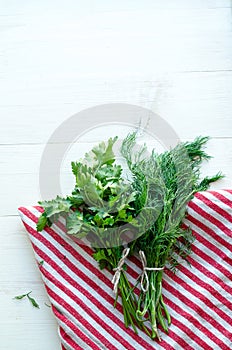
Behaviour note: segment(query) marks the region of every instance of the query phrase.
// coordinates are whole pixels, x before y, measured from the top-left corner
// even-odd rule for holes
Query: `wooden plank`
[[[31,174],[38,175],[39,171],[41,158],[46,146],[45,144],[25,145],[1,145],[0,148],[1,159],[0,166],[0,175],[15,174]],[[99,137],[99,132],[91,133],[93,141],[88,143],[78,141],[70,145],[69,149],[63,156],[56,151],[60,145],[53,144],[48,146],[54,151],[54,159],[49,160],[52,165],[57,159],[61,159],[62,163],[60,170],[62,174],[71,172],[71,161],[77,161],[84,157],[85,153],[89,151],[100,142],[103,140],[107,141],[109,137],[119,136],[119,140],[127,135],[127,130],[115,130],[111,127],[104,127],[101,128],[101,134]],[[213,161],[209,162],[209,167],[213,167],[215,163],[221,166],[224,164],[230,168],[232,160],[232,137],[230,138],[211,138],[207,144],[207,152],[214,157]],[[144,133],[144,136],[138,138],[138,144],[143,145],[145,142],[150,150],[154,148],[159,152],[162,152],[166,148],[150,135]],[[205,133],[199,127],[199,132],[195,136],[204,135]],[[181,139],[181,141],[192,141],[195,137]],[[118,148],[115,154],[120,155]]]
[[[1,9],[1,16],[15,16],[19,17],[26,14],[34,15],[36,13],[45,12],[49,14],[50,16],[55,14],[58,15],[68,14],[71,16],[73,13],[80,16],[88,13],[120,11],[128,11],[150,9],[163,9],[167,10],[176,9],[205,9],[226,8],[230,7],[230,0],[192,0],[188,1],[184,0],[164,0],[166,1],[158,0],[155,1],[151,0],[147,0],[142,2],[138,0],[131,1],[120,0],[110,3],[106,0],[96,1],[86,0],[85,2],[74,0],[68,0],[66,4],[67,6],[63,6],[63,4],[58,2],[55,7],[53,3],[49,3],[45,0],[41,0],[38,5],[34,1],[29,4],[25,1],[21,1],[20,4],[13,2],[4,3]],[[71,7],[72,11],[69,11]]]
[[[7,100],[0,100],[0,116],[1,120],[0,139],[0,144],[37,143],[45,143],[56,129],[72,115],[86,108],[105,103],[120,102],[138,105],[150,109],[161,116],[166,122],[170,124],[181,138],[192,138],[200,132],[215,137],[232,137],[232,121],[231,117],[232,103],[232,95],[231,86],[232,72],[222,72],[200,73],[194,73],[170,74],[154,81],[116,80],[104,85],[88,80],[72,86],[49,89],[31,90],[31,95],[27,102],[25,100],[28,90],[18,92],[17,100],[21,95],[24,104],[14,106],[14,94],[12,94],[12,106],[5,106],[1,104]],[[97,117],[90,113],[85,121],[81,116],[77,116],[76,136],[80,136],[79,122],[85,131],[85,125],[95,127]],[[87,130],[82,138],[83,142],[96,141],[95,135]],[[140,121],[139,115],[129,119],[132,125],[139,125]],[[35,98],[38,93],[41,99],[41,105],[35,105]],[[70,141],[69,137],[64,132],[64,141]],[[101,131],[99,127],[95,133],[99,133],[97,141],[101,136]],[[113,128],[110,114],[108,124]],[[142,125],[147,125],[146,118],[142,120]],[[91,89],[87,87],[91,85]]]
[[[20,222],[19,217],[5,217],[0,219],[1,233],[1,248],[0,261],[1,267],[0,276],[1,284],[0,289],[1,311],[0,326],[1,348],[5,350],[27,349],[28,346],[33,349],[41,349],[41,347],[48,350],[52,348],[59,349],[59,340],[57,334],[57,325],[51,310],[45,303],[50,304],[37,267],[35,262],[33,253],[25,230]],[[40,305],[40,309],[36,309],[26,300],[13,300],[14,296],[24,294],[32,290],[32,295]]]
[[[61,348],[60,343],[58,338],[57,329],[56,325],[50,324],[49,326],[46,324],[35,324],[35,319],[31,322],[25,324],[24,319],[19,319],[17,322],[9,324],[7,323],[0,323],[0,329],[1,343],[2,349],[7,350],[15,350],[20,349],[24,350],[28,349],[39,350],[50,350],[52,349],[57,350]]]

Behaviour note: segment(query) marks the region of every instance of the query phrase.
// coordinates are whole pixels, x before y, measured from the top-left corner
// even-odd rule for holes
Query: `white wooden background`
[[[56,350],[60,348],[55,322],[50,309],[43,303],[48,302],[27,236],[17,214],[17,206],[36,204],[39,197],[38,173],[41,154],[51,133],[71,115],[85,108],[105,103],[118,102],[130,103],[149,108],[163,117],[175,130],[182,140],[191,139],[198,135],[211,135],[208,150],[215,158],[203,170],[211,174],[220,169],[227,176],[216,188],[232,187],[232,23],[231,1],[227,0],[67,0],[20,0],[0,1],[0,182],[1,186],[0,229],[1,234],[0,257],[0,350]],[[35,310],[26,300],[16,301],[11,297],[31,290],[42,308]],[[101,129],[95,136],[88,134],[83,136],[79,149],[81,153],[101,136]]]

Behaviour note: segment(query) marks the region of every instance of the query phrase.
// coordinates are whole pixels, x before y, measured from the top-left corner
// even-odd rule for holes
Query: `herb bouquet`
[[[209,137],[198,137],[192,142],[180,143],[173,149],[160,154],[153,151],[150,157],[145,156],[146,148],[142,148],[140,152],[133,159],[133,150],[136,141],[135,134],[131,134],[124,140],[122,148],[122,154],[126,158],[128,166],[133,176],[133,189],[137,191],[136,210],[136,215],[147,206],[153,208],[154,200],[157,205],[157,193],[159,196],[159,212],[156,216],[155,220],[146,215],[145,221],[149,221],[150,225],[149,228],[144,229],[144,233],[138,237],[135,243],[132,243],[138,252],[142,263],[143,272],[140,277],[141,283],[141,291],[138,300],[136,315],[138,320],[142,322],[150,320],[152,332],[151,337],[160,339],[157,327],[158,323],[168,334],[168,327],[171,323],[171,318],[162,296],[162,284],[163,270],[165,266],[171,268],[174,273],[182,258],[188,262],[187,258],[191,251],[191,244],[194,239],[191,229],[182,229],[182,221],[186,214],[186,206],[196,192],[205,190],[209,187],[210,183],[219,179],[223,176],[219,173],[214,176],[200,179],[200,168],[202,161],[210,159],[203,149]]]
[[[122,166],[115,164],[115,156],[113,152],[113,146],[118,138],[116,136],[114,139],[110,138],[107,143],[103,142],[93,148],[90,152],[85,154],[85,158],[80,162],[72,162],[72,171],[75,177],[76,181],[75,187],[71,195],[64,198],[58,197],[52,200],[39,202],[44,210],[38,221],[37,230],[42,231],[46,225],[50,225],[58,220],[59,216],[64,215],[66,222],[67,234],[84,241],[84,243],[90,245],[94,250],[93,257],[99,264],[100,269],[107,268],[115,273],[112,281],[114,285],[114,292],[116,296],[115,305],[117,300],[119,290],[121,296],[125,327],[131,325],[137,334],[136,326],[143,329],[148,332],[143,322],[139,321],[136,316],[136,299],[125,273],[125,260],[131,252],[129,248],[125,248],[126,233],[136,224],[134,204],[137,193],[133,188],[131,183],[122,178]]]
[[[149,156],[145,146],[135,153],[136,134],[131,134],[126,137],[122,144],[121,153],[127,164],[129,177],[122,176],[123,172],[122,165],[116,164],[113,149],[117,137],[101,143],[86,154],[82,161],[72,163],[72,170],[76,180],[76,185],[71,195],[64,198],[58,197],[54,200],[39,202],[44,210],[38,221],[37,230],[42,231],[45,226],[57,221],[60,215],[64,215],[66,220],[67,233],[88,242],[93,248],[93,256],[98,262],[101,269],[106,268],[114,272],[114,278],[115,306],[119,294],[121,297],[125,326],[132,326],[137,334],[137,328],[142,329],[153,338],[161,339],[158,332],[158,323],[167,333],[171,318],[162,296],[162,284],[163,270],[165,266],[175,270],[180,262],[179,258],[187,259],[191,251],[193,236],[190,229],[184,230],[181,225],[182,221],[186,214],[186,205],[195,192],[207,189],[210,183],[221,178],[220,174],[200,180],[200,168],[202,161],[210,158],[203,149],[208,139],[204,137],[196,138],[194,142],[181,143],[173,149],[160,154],[153,151]],[[135,286],[131,286],[127,278],[125,268],[126,257],[137,252],[141,258],[142,272],[136,285],[140,282],[140,295],[136,295]],[[151,323],[146,327],[145,322]]]

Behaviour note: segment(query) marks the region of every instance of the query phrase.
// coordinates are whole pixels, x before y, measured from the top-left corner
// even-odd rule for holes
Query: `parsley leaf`
[[[20,300],[26,297],[28,298],[28,299],[35,308],[39,308],[39,305],[34,298],[33,298],[29,295],[33,292],[31,291],[25,294],[19,295],[14,297],[13,299]]]

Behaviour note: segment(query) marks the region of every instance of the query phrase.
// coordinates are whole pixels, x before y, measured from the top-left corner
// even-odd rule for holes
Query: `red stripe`
[[[201,307],[197,304],[192,301],[181,292],[168,283],[165,279],[163,286],[168,286],[168,290],[183,303],[195,311],[199,315],[215,328],[219,330],[222,334],[228,337],[228,339],[231,339],[232,333],[225,328],[211,316]],[[180,285],[191,294],[199,299],[206,305],[221,316],[223,318],[220,314],[220,309],[218,308],[208,299],[201,293],[197,291],[190,286],[179,277],[173,274],[169,271],[167,274],[171,280],[176,282],[176,285]],[[218,343],[219,338],[217,337],[210,331],[205,327],[201,326],[209,333],[207,333],[210,339],[214,339],[215,342]],[[200,322],[192,316],[194,322],[198,328],[197,324]],[[232,319],[226,315],[230,325],[232,323]]]
[[[101,271],[92,264],[87,260],[80,254],[73,247],[51,228],[46,227],[45,231],[49,234],[50,238],[51,237],[62,246],[64,250],[65,250],[71,254],[73,258],[77,260],[77,263],[81,263],[82,264],[88,269],[92,272],[104,283],[108,286],[112,288],[112,284],[110,280],[105,276],[107,275],[102,274]],[[34,214],[27,209],[25,208],[20,208],[20,211],[36,224],[39,218],[34,215]],[[86,246],[85,246],[80,247],[84,250],[88,250],[90,256],[92,257],[92,250],[90,250],[90,248]],[[38,237],[43,237],[41,232]],[[62,260],[64,260],[64,256],[62,256]],[[38,233],[38,232],[33,229],[33,231]],[[50,242],[47,243],[51,244]],[[58,253],[60,254],[59,250]],[[93,258],[92,259],[94,262]]]
[[[199,256],[208,263],[214,267],[229,279],[231,279],[231,272],[229,271],[217,261],[213,258],[212,258],[201,249],[200,249],[195,245],[192,246],[192,251],[197,255]],[[220,261],[220,256],[218,260]]]
[[[212,229],[210,228],[205,224],[201,221],[200,221],[193,216],[195,214],[193,213],[192,215],[188,214],[187,219],[188,220],[194,224],[196,226],[213,238],[216,241],[226,248],[230,250],[232,250],[232,244],[230,244],[228,240],[226,240],[219,235]]]
[[[32,228],[25,223],[24,223],[29,233],[30,233],[36,237],[37,239],[41,240],[41,234],[40,234]],[[144,347],[145,350],[148,349],[150,350],[150,346],[148,343],[144,342],[142,338],[136,335],[132,332],[134,339],[136,336],[136,341],[142,345],[144,346],[148,346],[148,348]],[[22,208],[22,210],[26,216],[28,216],[32,221],[37,222],[38,218],[33,214],[24,208]],[[166,349],[172,349],[172,347],[163,340],[162,342],[162,346]],[[52,234],[53,238],[57,240],[56,237],[56,233],[50,228],[45,230],[50,234],[50,230]],[[48,241],[44,243],[47,247],[52,243]],[[177,334],[174,338],[175,341],[179,339],[178,335]],[[91,256],[91,251],[89,247],[85,246],[88,250]],[[50,259],[51,258],[47,257],[43,259],[43,260]],[[131,329],[126,329],[124,326],[124,331],[130,330]],[[69,245],[64,240],[66,246]],[[66,257],[65,262],[67,265],[67,259]],[[62,241],[63,241],[59,236],[57,237]],[[85,274],[84,278],[87,279],[87,277]],[[87,282],[87,283],[91,283],[91,280]],[[42,257],[40,253],[41,259],[43,258],[43,255]],[[64,248],[68,250],[67,247]],[[78,253],[74,250],[76,254]],[[59,250],[57,253],[59,254]],[[38,249],[37,246],[36,249]],[[79,274],[78,271],[77,274]],[[36,236],[39,235],[38,237]],[[79,256],[78,259],[79,261]]]
[[[200,249],[196,246],[198,245],[193,244],[192,246],[192,250],[194,254],[198,255],[200,257],[212,266],[215,267],[215,270],[228,277],[230,281],[232,277],[230,272],[226,269],[219,263],[210,257]],[[227,285],[225,283],[220,277],[216,275],[206,268],[206,266],[200,264],[197,260],[192,258],[191,255],[187,259],[191,262],[192,260],[192,265],[195,265],[196,268],[200,270],[204,271],[204,274],[213,280],[229,293],[232,293],[232,288],[231,288]],[[197,231],[192,230],[194,234],[198,239],[199,240],[202,236],[198,235]],[[227,261],[228,257],[229,256],[224,256],[224,260]],[[222,260],[222,257],[220,257],[220,260]]]
[[[197,238],[197,242],[199,242],[201,243],[211,251],[213,252],[220,257],[220,260],[223,261],[223,260],[227,262],[230,265],[232,265],[232,258],[231,258],[222,250],[208,240],[199,233],[196,231],[192,229],[196,238]],[[193,223],[195,223],[197,221],[192,217],[190,215],[189,220]],[[228,249],[227,245],[226,248]]]
[[[80,292],[88,298],[106,315],[112,320],[115,316],[111,312],[98,301],[86,290],[81,286],[72,278],[60,267],[44,252],[32,243],[34,249],[43,260],[45,261],[54,269],[65,279],[70,283]],[[64,286],[41,265],[40,269],[43,274],[59,288],[77,303],[97,322],[110,333],[112,332],[112,328],[111,328],[100,318],[86,305],[74,294],[68,289]],[[88,283],[93,289],[98,290],[99,288],[95,282],[91,281],[82,271],[77,268],[66,258],[65,261],[65,265],[70,267],[73,272]],[[59,258],[59,252],[52,244],[48,245],[49,241],[36,235],[36,231],[32,232],[33,229],[31,227],[30,233],[46,246],[48,248]],[[121,338],[119,334],[115,332],[114,337],[124,345],[127,349],[136,350],[132,346]],[[103,293],[108,300],[109,295],[101,289],[99,292],[103,297]],[[116,320],[121,328],[124,328],[124,324],[120,320]],[[109,298],[111,299],[111,304],[113,304],[113,298]],[[135,335],[134,334],[131,330],[131,334]]]
[[[55,279],[50,273],[46,271],[46,275],[44,272],[45,269],[43,267],[43,273],[46,277],[47,278],[59,288],[61,289],[65,288],[64,286],[62,287],[58,286],[61,284],[58,280],[54,281]],[[185,342],[186,341],[180,338],[180,337],[173,334],[178,340],[178,344],[181,345],[185,345],[186,347],[187,343]],[[144,343],[143,346],[146,346],[142,349],[147,350],[145,349],[150,350],[151,348],[151,347],[148,343]],[[75,300],[75,295],[69,295],[72,298],[72,300]],[[168,349],[174,349],[170,346],[168,346]],[[179,328],[183,330],[183,325]],[[129,350],[128,346],[127,348],[126,346],[125,349]],[[178,321],[178,325],[181,325],[180,321],[179,323]],[[162,341],[162,346],[164,345],[163,342],[165,341]],[[192,349],[190,346],[189,349]],[[68,294],[66,292],[67,296]],[[172,323],[175,324],[175,322]],[[185,346],[184,348],[186,348]],[[79,305],[79,302],[78,303]],[[82,307],[83,309],[83,306]],[[188,332],[187,333],[188,335]]]
[[[198,205],[192,201],[190,202],[189,202],[188,206],[204,218],[213,224],[222,231],[230,237],[232,236],[232,231],[221,222],[204,210]]]
[[[183,265],[182,265],[180,269],[182,273],[183,273],[197,284],[205,289],[213,295],[216,299],[220,301],[220,303],[225,305],[230,309],[232,310],[232,303],[226,298],[217,290],[213,287],[210,280],[208,279],[211,278],[214,282],[218,283],[225,290],[230,294],[232,294],[232,288],[228,286],[218,277],[216,282],[216,276],[208,270],[201,265],[195,260],[190,256],[188,259],[192,267],[193,269],[193,267],[204,274],[207,278],[204,280],[200,279],[197,275],[193,273]],[[224,287],[229,287],[227,288]]]
[[[215,308],[215,305],[204,295],[200,293],[193,288],[189,285],[183,280],[175,274],[170,271],[171,270],[165,269],[165,273],[177,284],[183,286],[183,284],[185,285],[185,289],[189,291],[192,294],[201,300],[209,307],[215,309],[214,311],[222,318],[224,319],[230,324],[232,323],[232,319],[225,313],[220,309],[219,308]],[[226,299],[218,292],[214,293],[215,289],[211,286],[207,284],[190,271],[182,265],[180,269],[183,274],[187,276],[196,283],[203,287],[208,287],[207,289],[211,291],[214,296],[214,297],[218,297],[219,300],[223,303],[228,306],[232,304]],[[138,261],[134,256],[133,261],[136,265],[138,265]],[[225,329],[220,324],[219,327],[217,325],[217,328],[223,329],[223,334]],[[208,316],[209,315],[205,314],[207,320]],[[169,288],[166,289],[169,291]],[[225,284],[223,284],[224,288]],[[228,333],[231,334],[232,337],[232,333]]]
[[[176,341],[179,347],[176,347],[170,346],[169,350],[181,349],[190,350],[194,350],[196,349],[189,345],[188,340],[186,340],[182,337],[186,334],[189,336],[189,329],[187,329],[187,332],[184,331],[186,330],[183,324],[177,320],[173,318],[172,319],[172,325],[178,328],[179,328],[179,332],[181,332],[185,333],[184,335],[182,334],[179,335],[173,332],[172,327],[169,328],[168,336],[172,339]],[[151,350],[150,348],[146,350]],[[160,325],[159,328],[161,328]],[[163,339],[162,342],[163,344]],[[161,345],[160,343],[159,345]]]
[[[66,258],[65,261],[65,265],[69,267],[78,277],[86,281],[86,283],[96,290],[99,290],[99,292],[103,298],[111,303],[111,306],[114,302],[114,299],[102,289],[93,281]],[[62,267],[60,267],[44,252],[32,243],[34,250],[37,252],[41,259],[45,261],[50,265],[64,278],[76,288],[80,290],[82,287],[78,285],[76,281],[63,271]],[[31,227],[24,222],[24,224],[28,232],[41,242],[50,250],[60,259],[62,260],[63,254],[61,253],[45,238]],[[105,307],[95,299],[93,297],[87,290],[82,289],[83,294],[84,294],[99,308],[110,318],[113,319],[115,316]],[[125,328],[124,323],[118,319],[116,321],[123,330],[125,332],[130,335],[139,343],[144,346],[148,345],[142,338],[138,336],[129,328]],[[135,349],[127,343],[127,349]],[[121,305],[117,304],[117,308],[122,312]],[[41,264],[40,269],[43,274],[43,267]],[[102,319],[98,319],[98,323],[101,324]],[[103,324],[103,328],[107,328],[107,324]],[[121,343],[123,344],[124,340],[122,338]],[[87,311],[90,315],[91,310]],[[169,348],[163,344],[165,348]]]
[[[90,250],[91,251],[89,247],[86,246],[85,249],[89,251],[90,254]],[[65,244],[67,245],[66,241]],[[37,218],[36,219],[37,221]],[[33,221],[34,221],[34,220],[33,219]],[[66,248],[66,247],[65,246],[65,248]],[[76,254],[76,251],[75,252]],[[84,260],[85,260],[85,259],[84,258]],[[132,269],[132,271],[133,271],[133,270]],[[177,335],[177,337],[178,337],[178,336]],[[150,349],[150,348],[149,347],[149,349]]]
[[[186,305],[195,311],[200,317],[205,319],[208,323],[212,324],[213,328],[219,329],[219,323],[216,322],[198,305],[194,303],[184,295],[166,281],[164,281],[164,286],[169,290],[171,294],[175,295],[175,297],[179,299],[182,303]],[[217,344],[220,345],[222,341],[216,335],[203,324],[191,314],[186,311],[184,311],[184,306],[183,309],[175,304],[176,306],[174,307],[176,307],[175,311],[179,310],[178,313],[179,313],[186,319],[190,322],[210,339],[214,341],[216,345]],[[232,339],[229,336],[228,339]],[[229,347],[228,350],[230,350]]]
[[[94,327],[83,317],[82,317],[80,313],[79,314],[75,308],[74,308],[69,304],[62,298],[46,285],[45,286],[47,291],[50,297],[67,310],[73,316],[80,322],[81,322],[83,326],[87,329],[99,340],[106,346],[110,347],[110,349],[118,350],[117,349],[113,344],[112,344]]]
[[[182,335],[183,337],[185,333],[187,336],[199,345],[204,349],[211,350],[215,350],[207,344],[203,339],[198,336],[188,327],[184,324],[180,322],[177,318],[174,319],[172,319],[172,324],[181,329],[184,334]],[[166,305],[173,309],[177,314],[182,316],[185,319],[192,323],[191,320],[192,316],[179,307],[174,303],[171,300],[167,299]],[[195,350],[195,348],[192,348],[188,343],[187,346],[183,346],[183,349],[193,349]]]
[[[231,200],[225,196],[221,193],[213,191],[210,191],[210,192],[214,197],[218,199],[223,203],[230,207],[232,207],[232,198]]]
[[[207,197],[201,194],[202,193],[198,193],[194,196],[206,205],[211,209],[212,209],[224,218],[231,223],[232,223],[232,215],[229,214],[228,211],[225,210],[221,207],[215,202],[214,202]]]
[[[60,320],[74,332],[80,338],[84,341],[84,343],[90,346],[92,350],[100,350],[100,348],[89,338],[72,322],[64,315],[60,313],[54,305],[52,305],[52,308],[53,312],[58,319]]]
[[[230,294],[232,294],[232,288],[225,284],[222,279],[214,274],[210,271],[204,266],[200,264],[197,260],[193,259],[190,254],[189,258],[188,259],[191,264],[192,268],[196,268],[196,270],[200,271],[206,276],[205,280],[200,279],[197,275],[193,273],[183,265],[180,266],[179,269],[182,273],[199,285],[207,290],[217,299],[223,304],[232,309],[232,303],[226,298],[217,290],[212,286],[211,281],[207,280],[210,278],[221,287]],[[134,256],[133,255],[130,259],[136,266],[140,266],[140,261]],[[218,263],[217,266],[217,270],[218,268],[221,272],[221,265],[220,267]],[[224,317],[228,318],[228,314],[224,314],[223,318]],[[193,246],[192,249],[195,254],[195,246]],[[165,273],[169,270],[166,267],[164,271]],[[230,276],[230,281],[232,278],[232,276]],[[198,251],[201,252],[203,251]]]
[[[60,333],[61,336],[63,340],[67,343],[75,350],[83,350],[80,346],[76,344],[72,338],[70,338],[70,336],[64,331],[62,327],[59,327]]]
[[[176,313],[180,315],[191,323],[195,326],[204,334],[212,340],[215,338],[210,336],[207,328],[200,322],[194,318],[193,317],[193,316],[177,305],[170,299],[166,299],[166,304],[171,308],[176,311]],[[194,333],[194,329],[193,331],[189,328],[187,326],[183,325],[182,324],[178,325],[181,322],[176,319],[173,321],[180,327],[182,327],[184,332],[193,340],[198,344],[204,349],[210,350],[214,350],[215,349],[210,346],[201,338]],[[219,340],[217,340],[217,344],[224,347],[220,347],[220,349],[227,350],[232,350],[227,346],[225,345],[223,341]]]

